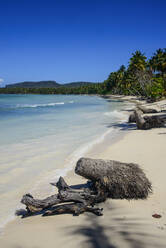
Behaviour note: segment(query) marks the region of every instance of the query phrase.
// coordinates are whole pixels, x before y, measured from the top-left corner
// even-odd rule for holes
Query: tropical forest
[[[130,95],[138,96],[154,101],[166,97],[166,48],[156,50],[150,59],[147,58],[144,53],[138,50],[134,52],[129,60],[127,68],[123,65],[116,71],[110,73],[107,79],[102,82],[98,83],[77,83],[75,87],[74,83],[67,85],[61,85],[61,87],[51,87],[46,85],[41,87],[22,87],[19,83],[12,87],[8,87],[0,88],[0,93],[7,94],[94,94],[105,95],[109,94]]]

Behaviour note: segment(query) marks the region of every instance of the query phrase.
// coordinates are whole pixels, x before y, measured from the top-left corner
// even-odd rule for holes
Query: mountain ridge
[[[63,84],[57,83],[56,81],[50,80],[46,80],[48,81],[35,81],[37,82],[31,81],[27,81],[11,84],[6,85],[5,88],[19,88],[17,87],[22,88],[51,88],[68,87],[77,87],[93,84],[93,82],[86,82],[82,81],[74,82]]]

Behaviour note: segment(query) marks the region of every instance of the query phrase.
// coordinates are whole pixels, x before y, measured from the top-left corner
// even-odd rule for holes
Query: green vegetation
[[[64,84],[63,85],[58,83],[55,81],[42,81],[36,82],[28,81],[24,81],[26,82],[21,82],[19,83],[6,85],[6,88],[19,88],[17,87],[22,88],[49,88],[66,87],[78,87],[88,85],[92,83],[90,82],[75,82]]]
[[[148,98],[152,100],[156,100],[166,96],[166,49],[158,49],[148,61],[146,56],[142,53],[140,51],[136,51],[129,60],[129,64],[127,69],[122,65],[119,70],[110,74],[108,78],[103,83],[107,85],[107,89],[109,93],[116,94],[131,95],[142,96]]]
[[[33,94],[98,94],[102,95],[107,94],[115,94],[132,95],[141,96],[152,100],[156,100],[166,96],[166,49],[158,49],[148,61],[147,57],[139,51],[134,52],[131,57],[127,69],[123,64],[116,72],[111,72],[107,79],[103,82],[99,83],[79,82],[62,85],[59,84],[54,81],[48,81],[49,83],[38,82],[38,88],[36,83],[33,83],[33,87],[29,87],[29,82],[25,82],[21,84],[10,85],[5,88],[0,88],[0,93],[17,94],[21,93],[26,94],[30,93]],[[49,85],[54,83],[54,87]]]

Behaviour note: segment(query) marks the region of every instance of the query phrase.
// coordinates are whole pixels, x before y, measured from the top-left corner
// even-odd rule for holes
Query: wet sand
[[[124,134],[121,139],[111,145],[105,146],[105,149],[96,148],[95,152],[89,153],[86,155],[94,158],[111,159],[126,162],[133,162],[139,164],[146,174],[152,183],[153,188],[153,192],[147,200],[134,200],[130,201],[124,200],[108,200],[99,206],[104,208],[104,215],[100,217],[95,216],[90,213],[85,213],[77,217],[68,214],[56,216],[44,217],[39,215],[22,219],[18,217],[12,222],[8,224],[0,238],[0,247],[7,248],[50,248],[60,246],[64,248],[74,248],[78,247],[83,248],[113,248],[117,247],[130,248],[130,247],[137,248],[154,248],[166,247],[166,202],[165,198],[166,192],[166,182],[165,178],[166,172],[166,154],[165,150],[166,144],[166,128],[162,128],[149,130],[137,130],[134,124],[132,125],[121,125],[121,130]],[[87,181],[78,176],[72,171],[67,175],[66,180],[70,185],[83,183]],[[160,214],[162,217],[158,219],[151,217],[155,213]],[[166,102],[162,102],[163,106]]]

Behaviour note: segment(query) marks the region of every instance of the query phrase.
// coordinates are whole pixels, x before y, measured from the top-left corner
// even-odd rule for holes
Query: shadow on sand
[[[84,241],[80,244],[80,248],[88,247],[89,248],[122,248],[120,247],[126,248],[130,247],[131,248],[165,248],[164,241],[166,241],[165,236],[154,235],[154,232],[151,232],[151,226],[146,219],[140,218],[135,218],[130,216],[126,217],[125,216],[126,213],[121,211],[120,217],[116,207],[110,207],[110,203],[105,203],[104,207],[107,210],[103,217],[97,217],[86,213],[86,224],[81,226],[77,226],[75,229],[71,227],[67,227],[65,232],[69,235],[74,234],[75,236],[80,235],[84,237]]]
[[[136,124],[134,123],[129,123],[125,122],[127,123],[123,122],[125,123],[115,123],[108,125],[107,124],[107,128],[113,128],[111,127],[116,128],[117,128],[121,130],[121,131],[136,130],[137,130]]]
[[[165,233],[162,229],[161,235],[156,234],[156,226],[155,226],[145,217],[140,216],[138,212],[138,217],[133,216],[128,210],[128,208],[118,207],[118,203],[113,200],[109,200],[104,203],[100,203],[100,207],[104,207],[104,215],[101,217],[96,216],[91,213],[84,213],[84,217],[81,225],[76,225],[76,223],[72,218],[70,224],[69,222],[64,223],[63,227],[63,232],[67,235],[76,237],[81,236],[82,240],[79,246],[79,248],[130,248],[165,248],[166,240]],[[21,209],[16,211],[16,215],[24,218],[30,216],[25,209]],[[79,189],[83,187],[88,184],[79,184],[70,186],[74,189]],[[43,215],[48,208],[38,212],[32,215]],[[80,218],[78,216],[73,218]],[[56,208],[55,205],[52,209]],[[56,221],[56,215],[55,217],[55,223]]]

